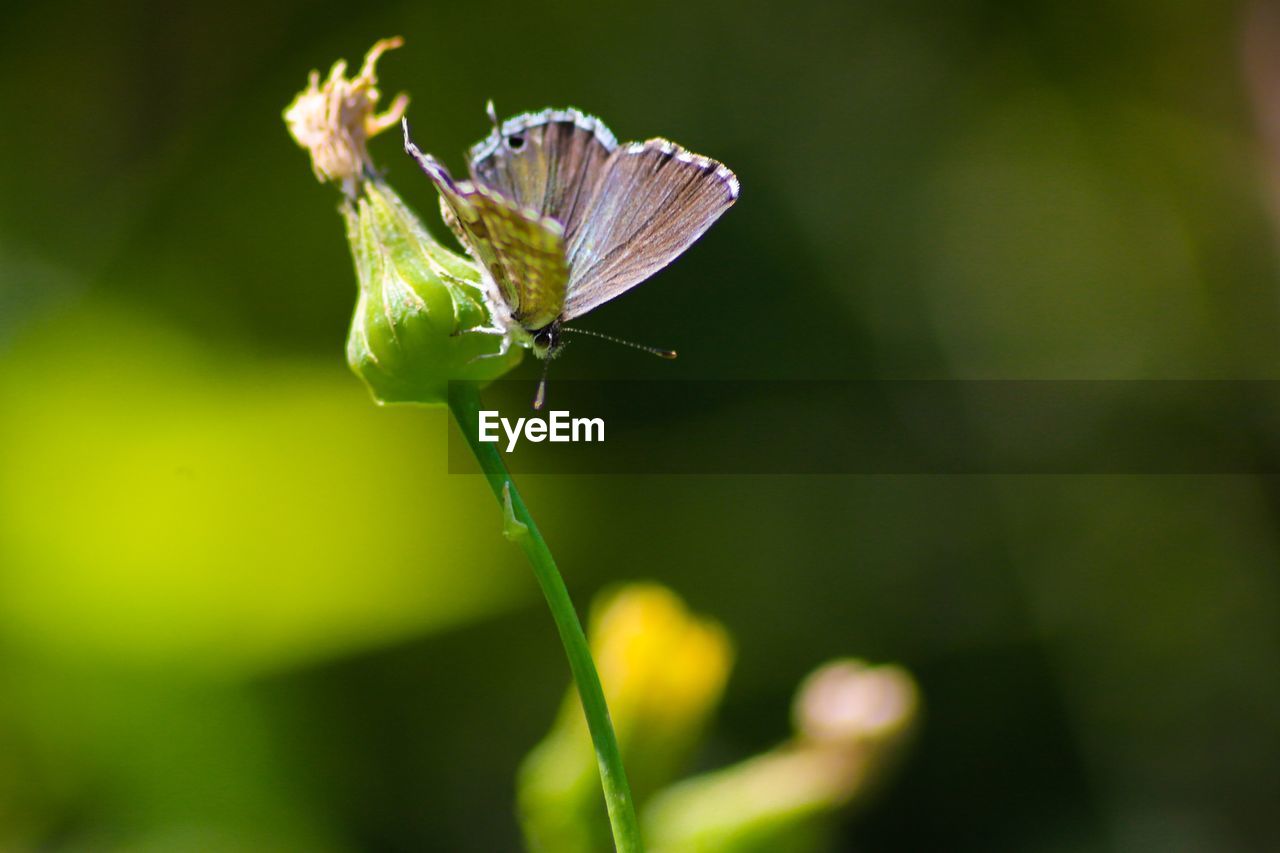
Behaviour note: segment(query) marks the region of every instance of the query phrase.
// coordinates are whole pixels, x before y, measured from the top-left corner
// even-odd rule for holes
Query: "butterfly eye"
[[[508,137],[507,142],[509,148],[514,151],[519,151],[524,147],[525,141],[524,137],[519,135],[513,135]]]

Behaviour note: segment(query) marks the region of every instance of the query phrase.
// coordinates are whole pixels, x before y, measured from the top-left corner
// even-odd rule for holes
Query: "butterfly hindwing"
[[[540,329],[558,318],[562,312],[569,276],[563,229],[560,223],[510,199],[494,188],[469,181],[455,181],[444,167],[432,156],[421,152],[408,138],[406,128],[406,149],[438,188],[445,219],[467,249],[489,272],[513,318],[528,330]]]
[[[691,152],[665,139],[655,139],[625,145],[613,151],[597,179],[581,225],[567,241],[570,276],[563,314],[565,320],[580,316],[640,283],[670,263],[702,235],[735,202],[740,188],[736,176],[724,165]]]
[[[590,197],[601,172],[617,144],[613,135],[600,120],[574,109],[548,110],[513,117],[496,126],[488,137],[472,147],[469,158],[473,182],[493,189],[524,207],[530,208],[564,225],[566,243],[570,242],[583,222]]]

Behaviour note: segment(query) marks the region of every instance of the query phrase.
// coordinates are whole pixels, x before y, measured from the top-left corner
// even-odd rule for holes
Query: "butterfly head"
[[[560,323],[556,321],[539,330],[532,332],[533,340],[533,351],[538,358],[549,359],[554,358],[559,352],[563,344]]]

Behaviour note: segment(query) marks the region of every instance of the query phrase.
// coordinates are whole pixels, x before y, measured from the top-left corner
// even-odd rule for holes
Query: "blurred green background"
[[[582,341],[555,366],[559,376],[611,378],[1280,378],[1275,220],[1280,124],[1280,18],[1269,5],[1154,0],[651,3],[230,3],[9,3],[0,34],[0,656],[0,850],[493,850],[515,848],[513,770],[552,721],[568,676],[550,620],[481,480],[446,474],[443,411],[375,408],[342,359],[355,284],[332,189],[317,184],[279,117],[310,69],[359,58],[376,38],[401,33],[408,43],[380,67],[384,92],[409,91],[416,140],[461,171],[463,149],[486,132],[485,98],[504,113],[570,103],[602,116],[624,140],[663,134],[734,167],[743,199],[678,265],[591,316],[590,328],[681,349],[674,365]],[[902,662],[920,679],[927,715],[897,782],[843,831],[845,850],[1280,850],[1280,488],[1268,477],[528,477],[523,486],[580,604],[617,580],[656,578],[729,627],[739,660],[699,767],[735,761],[784,737],[794,685],[819,662],[844,653]],[[392,184],[441,234],[432,190],[389,134],[372,145]]]

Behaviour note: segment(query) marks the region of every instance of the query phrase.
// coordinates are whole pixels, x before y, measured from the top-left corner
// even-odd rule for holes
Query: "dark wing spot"
[[[525,141],[524,137],[520,135],[513,135],[507,138],[507,146],[513,151],[519,151],[524,147]]]

